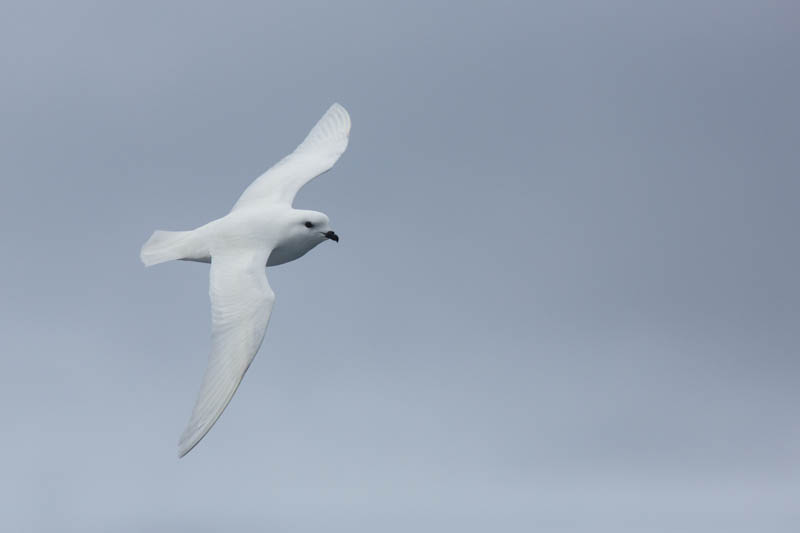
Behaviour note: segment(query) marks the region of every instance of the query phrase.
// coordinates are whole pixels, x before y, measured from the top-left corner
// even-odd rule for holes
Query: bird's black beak
[[[336,242],[340,241],[339,240],[339,238],[334,231],[329,231],[325,233],[324,236],[328,239],[334,240]]]

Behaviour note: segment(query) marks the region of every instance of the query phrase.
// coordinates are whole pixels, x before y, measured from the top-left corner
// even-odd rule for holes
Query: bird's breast
[[[278,265],[292,261],[302,256],[312,249],[318,243],[313,241],[303,240],[291,240],[281,244],[272,250],[267,262],[267,266],[273,266]]]

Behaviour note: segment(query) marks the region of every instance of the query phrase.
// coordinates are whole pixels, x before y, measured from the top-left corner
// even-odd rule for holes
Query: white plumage
[[[322,213],[291,208],[294,197],[302,186],[333,166],[347,147],[351,122],[347,111],[340,104],[333,104],[296,149],[258,178],[245,190],[228,215],[190,231],[155,231],[142,248],[140,258],[146,266],[178,259],[211,263],[209,288],[212,316],[212,340],[209,361],[191,417],[179,441],[179,456],[184,456],[209,432],[232,398],[263,340],[276,297],[267,280],[265,266],[284,263],[298,258],[326,239],[338,241],[338,236],[330,229],[328,217]]]
[[[297,146],[294,152],[285,157],[254,181],[243,193],[234,206],[233,210],[241,209],[260,202],[269,202],[278,204],[291,205],[299,189],[309,181],[332,168],[347,148],[351,123],[349,115],[343,106],[334,103],[312,129],[301,144]]]

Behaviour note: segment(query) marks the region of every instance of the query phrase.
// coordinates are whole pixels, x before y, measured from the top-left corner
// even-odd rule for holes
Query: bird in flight
[[[330,107],[297,148],[250,184],[227,215],[190,231],[155,231],[141,249],[140,258],[146,267],[175,259],[210,263],[209,291],[212,317],[211,349],[208,364],[192,414],[178,444],[178,454],[181,458],[194,448],[216,422],[232,398],[263,340],[276,297],[268,282],[265,267],[282,264],[297,259],[322,242],[340,240],[329,224],[329,218],[321,212],[293,209],[292,202],[301,187],[333,166],[347,148],[351,122],[345,107],[335,103]]]

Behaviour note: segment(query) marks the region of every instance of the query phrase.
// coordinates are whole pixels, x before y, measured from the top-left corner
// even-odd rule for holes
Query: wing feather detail
[[[233,207],[235,210],[261,203],[276,203],[291,205],[301,187],[319,175],[331,169],[347,148],[351,126],[351,120],[345,108],[338,103],[334,103],[311,130],[304,140],[292,153],[285,157],[254,181],[244,192]]]
[[[214,256],[211,261],[209,290],[212,314],[212,346],[207,367],[191,417],[179,441],[179,457],[186,455],[211,429],[229,403],[262,343],[276,297],[268,284],[265,267],[266,257],[263,253],[248,253],[244,254]]]

